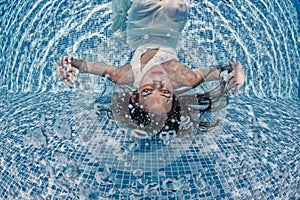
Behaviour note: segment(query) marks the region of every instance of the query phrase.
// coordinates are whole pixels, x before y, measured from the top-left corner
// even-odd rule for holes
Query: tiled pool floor
[[[86,97],[65,91],[64,93],[8,94],[1,99],[0,152],[1,156],[0,165],[0,197],[4,199],[8,198],[35,199],[140,199],[264,199],[300,199],[299,189],[300,185],[300,136],[300,119],[299,115],[300,103],[295,100],[253,98],[238,96],[233,98],[226,109],[220,113],[221,122],[218,127],[208,132],[201,132],[174,137],[167,145],[158,139],[139,140],[131,138],[129,130],[118,128],[117,124],[103,113],[96,113],[92,100],[85,100],[79,105],[73,104]]]

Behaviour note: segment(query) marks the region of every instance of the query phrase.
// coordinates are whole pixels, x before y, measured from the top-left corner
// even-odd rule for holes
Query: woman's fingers
[[[72,66],[73,58],[72,56],[62,56],[64,57],[60,57],[57,64],[55,65],[58,76],[69,88],[73,88],[72,83],[76,84],[77,78],[80,72],[78,69]]]
[[[228,82],[226,89],[225,88],[226,92],[228,92],[234,88],[236,89],[234,91],[233,94],[236,94],[243,84],[243,82],[241,82],[233,78]]]
[[[73,61],[73,57],[71,56],[62,56],[64,57],[60,57],[58,63],[59,66],[66,66],[70,64],[71,65]]]
[[[232,73],[230,73],[229,75],[228,73],[228,77],[227,80],[224,81],[227,83],[228,83],[234,78]]]
[[[238,68],[241,68],[242,67],[240,63],[240,62],[233,61],[229,63],[230,65],[233,69],[234,70]]]
[[[65,60],[65,55],[64,57],[60,57],[59,60],[59,64],[60,66],[64,66],[66,61]]]
[[[242,85],[240,84],[238,84],[235,89],[233,93],[234,94],[236,94]]]
[[[79,69],[78,69],[75,67],[72,68],[72,73],[76,76],[78,76],[80,72]]]
[[[62,57],[63,61],[63,64],[66,65],[72,64],[73,58],[72,56],[66,56]]]
[[[62,66],[58,65],[56,65],[56,70],[57,74],[61,80],[65,80],[63,79],[67,78],[67,73],[63,68]]]
[[[230,78],[226,80],[227,83],[226,92],[228,92],[234,88],[235,87],[236,87],[234,92],[232,93],[234,94],[238,93],[237,92],[240,88],[243,83],[240,81],[238,75],[237,77],[235,76],[231,76]]]
[[[74,74],[70,73],[67,73],[63,76],[65,77],[61,80],[70,88],[73,88],[72,82],[74,84],[76,84],[76,76]]]
[[[73,87],[70,82],[66,79],[63,80],[63,81],[69,88],[73,88]]]
[[[75,84],[76,82],[76,76],[72,73],[68,73],[68,79]]]
[[[226,92],[230,91],[235,85],[235,83],[236,83],[234,79],[233,78],[230,80],[229,81],[226,88]]]
[[[228,79],[226,81],[227,85],[226,90],[226,92],[228,92],[234,88],[235,88],[233,94],[236,94],[243,84],[245,79],[245,75],[241,65],[239,62],[230,62],[230,66],[234,69],[233,70],[229,75]]]

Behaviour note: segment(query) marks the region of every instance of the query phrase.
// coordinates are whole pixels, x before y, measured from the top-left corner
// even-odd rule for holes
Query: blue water
[[[110,1],[25,1],[11,1],[1,0],[0,5],[0,96],[0,199],[300,199],[300,175],[300,88],[299,84],[300,70],[300,25],[296,7],[297,2],[281,0],[240,1],[236,0],[221,1],[217,0],[191,1],[189,22],[184,30],[178,49],[180,60],[191,67],[206,66],[213,64],[226,64],[231,60],[238,60],[243,64],[247,77],[246,82],[238,95],[231,97],[229,106],[213,116],[221,120],[219,126],[209,132],[195,131],[185,135],[178,135],[168,141],[157,139],[141,139],[132,137],[133,132],[116,124],[109,113],[99,111],[99,107],[107,106],[114,86],[104,78],[89,75],[80,75],[80,88],[69,90],[57,77],[53,65],[61,55],[70,55],[120,66],[128,62],[131,54],[126,46],[123,34],[111,36],[111,16]]]

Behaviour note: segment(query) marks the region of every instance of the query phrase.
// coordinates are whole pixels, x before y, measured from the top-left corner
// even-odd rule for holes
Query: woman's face
[[[152,113],[161,117],[165,117],[172,107],[173,99],[172,100],[173,94],[173,88],[170,80],[167,73],[162,66],[156,65],[149,70],[144,76],[141,82],[139,89],[139,104],[143,106],[143,109],[147,112]]]

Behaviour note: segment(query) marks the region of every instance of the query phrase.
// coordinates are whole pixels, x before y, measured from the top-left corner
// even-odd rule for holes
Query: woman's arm
[[[86,61],[82,59],[76,58],[71,58],[70,64],[74,67],[78,69],[80,73],[87,73],[101,76],[106,74],[109,68],[111,68],[111,70],[116,70],[117,67],[110,66],[103,63],[91,62]]]
[[[194,73],[196,78],[193,81],[192,85],[195,87],[201,83],[205,81],[221,80],[220,79],[220,75],[222,71],[227,70],[228,70],[229,74],[229,76],[227,80],[226,79],[227,84],[226,91],[227,92],[234,88],[236,88],[235,89],[233,93],[234,95],[240,88],[244,83],[245,79],[245,74],[243,69],[240,63],[238,62],[230,62],[229,66],[223,67],[216,67],[208,69],[192,69],[193,73]]]
[[[109,75],[109,79],[115,82],[115,83],[119,83],[120,81],[124,82],[126,81],[130,82],[130,76],[125,76],[128,77],[125,81],[125,78],[121,78],[123,77],[125,73],[129,73],[131,72],[131,68],[129,64],[122,66],[121,68],[104,64],[103,63],[93,62],[89,62],[82,59],[74,58],[71,56],[65,56],[60,58],[58,63],[56,65],[56,69],[57,73],[60,78],[68,87],[72,88],[71,82],[75,84],[79,73],[85,73],[97,75],[102,76],[107,75],[105,74]]]
[[[203,82],[214,81],[214,80],[218,80],[220,79],[221,69],[214,67],[212,68],[206,69],[202,69],[196,68],[198,69],[192,69],[192,72],[196,74],[195,75],[196,78],[193,83],[194,86],[197,86]]]

